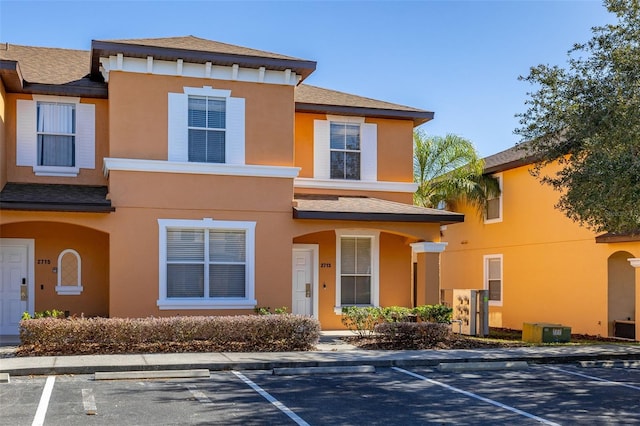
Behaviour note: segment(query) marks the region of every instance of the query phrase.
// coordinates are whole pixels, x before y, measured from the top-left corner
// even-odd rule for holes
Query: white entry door
[[[315,294],[314,293],[314,277],[314,250],[311,248],[293,248],[293,289],[292,312],[295,314],[313,316],[314,314],[313,310]]]
[[[19,245],[0,245],[0,334],[5,335],[17,335],[19,332],[19,323],[21,319],[22,313],[28,310],[28,282],[27,278],[28,252],[28,247]]]

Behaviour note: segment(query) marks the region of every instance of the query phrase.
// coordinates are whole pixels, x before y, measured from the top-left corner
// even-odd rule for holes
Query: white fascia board
[[[415,243],[411,243],[412,251],[414,253],[442,253],[445,249],[448,243],[444,242],[419,242]]]
[[[300,167],[271,166],[259,165],[239,165],[204,163],[174,162],[168,161],[119,158],[104,158],[104,173],[106,177],[111,170],[168,173],[199,174],[256,177],[287,178],[291,179],[298,176]]]
[[[397,192],[414,193],[418,188],[417,183],[399,182],[371,181],[339,180],[330,180],[307,178],[295,178],[293,187],[298,188],[348,190],[363,190],[372,191]]]
[[[243,81],[248,82],[260,82],[272,84],[295,86],[298,82],[295,73],[276,70],[266,70],[262,75],[263,81],[261,81],[261,72],[257,69],[239,67],[235,74],[233,66],[226,66],[189,63],[183,62],[182,67],[178,67],[178,61],[166,61],[153,58],[151,72],[148,64],[149,58],[138,58],[122,57],[120,64],[117,56],[111,56],[107,58],[103,57],[99,59],[102,66],[101,71],[106,82],[109,78],[109,71],[114,70],[136,73],[177,76],[200,78]],[[292,73],[295,78],[291,78]]]

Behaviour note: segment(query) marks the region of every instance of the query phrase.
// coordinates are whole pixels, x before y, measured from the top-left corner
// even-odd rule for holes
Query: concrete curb
[[[473,362],[451,363],[443,363],[439,364],[438,369],[440,371],[448,371],[452,372],[467,371],[485,371],[492,370],[515,369],[525,369],[529,367],[528,363],[524,361],[489,361],[487,362]]]
[[[94,372],[94,380],[120,380],[143,379],[156,379],[179,378],[191,378],[210,377],[210,371],[205,369],[198,369],[194,370],[168,370],[146,371],[142,370],[134,371],[108,372]]]
[[[93,374],[97,372],[114,372],[180,370],[191,370],[204,369],[212,371],[235,370],[271,370],[278,368],[349,367],[368,365],[376,368],[389,367],[436,367],[441,364],[452,363],[525,362],[532,364],[560,364],[565,363],[618,361],[627,363],[640,362],[640,346],[623,347],[606,345],[576,348],[566,347],[558,348],[554,347],[472,350],[431,350],[397,351],[355,350],[265,353],[187,353],[111,355],[96,355],[0,358],[0,373],[7,373],[16,376],[62,374]]]
[[[640,369],[640,360],[602,360],[600,361],[580,361],[579,365],[584,368],[621,368]]]
[[[287,376],[294,375],[332,374],[344,374],[367,373],[375,373],[375,367],[370,365],[359,365],[357,366],[344,366],[322,367],[294,368],[277,368],[273,369],[273,375]]]

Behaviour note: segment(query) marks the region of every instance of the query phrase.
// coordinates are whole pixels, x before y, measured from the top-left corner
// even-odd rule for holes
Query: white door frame
[[[293,251],[306,251],[311,252],[311,261],[313,266],[312,273],[312,316],[318,320],[319,292],[318,293],[319,272],[319,244],[297,244],[293,243]],[[291,289],[292,295],[292,307],[295,296],[295,289],[293,283],[293,277]]]
[[[28,288],[27,310],[32,315],[34,314],[35,306],[35,239],[5,238],[0,238],[0,246],[5,247],[15,246],[26,247],[27,249],[27,272],[26,276]]]

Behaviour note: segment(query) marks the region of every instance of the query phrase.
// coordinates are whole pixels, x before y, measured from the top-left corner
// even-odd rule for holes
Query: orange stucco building
[[[528,172],[532,167],[531,158],[527,158],[524,150],[515,147],[485,158],[485,173],[495,175],[501,182],[502,196],[490,201],[487,215],[482,218],[467,206],[455,206],[467,216],[464,224],[446,227],[442,239],[449,244],[442,258],[443,293],[451,297],[446,289],[467,288],[489,290],[489,321],[491,326],[522,329],[524,323],[555,323],[571,327],[574,333],[638,339],[640,331],[640,237],[631,235],[598,235],[572,221],[554,207],[558,200],[558,193],[548,186],[544,186]],[[554,173],[554,166],[548,166],[543,172],[548,175]]]
[[[15,334],[22,311],[65,310],[71,315],[127,317],[252,313],[255,307],[287,307],[290,312],[317,317],[325,330],[339,328],[342,305],[415,305],[440,301],[440,226],[463,221],[463,214],[413,207],[412,128],[434,118],[431,112],[307,85],[302,82],[315,70],[316,62],[192,37],[152,39],[93,41],[90,52],[0,44],[0,255],[1,279],[0,334]]]

